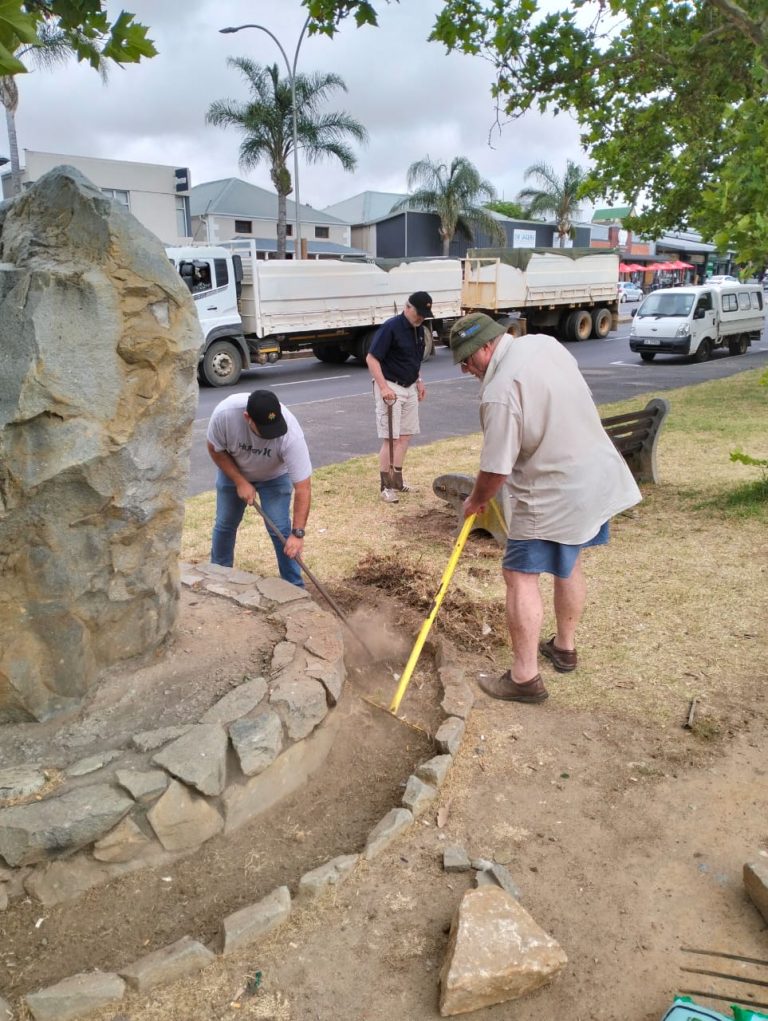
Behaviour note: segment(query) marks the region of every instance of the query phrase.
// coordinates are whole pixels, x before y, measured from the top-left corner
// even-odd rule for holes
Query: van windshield
[[[646,297],[636,313],[638,318],[649,316],[680,317],[684,318],[689,316],[696,295],[681,293],[652,293]]]

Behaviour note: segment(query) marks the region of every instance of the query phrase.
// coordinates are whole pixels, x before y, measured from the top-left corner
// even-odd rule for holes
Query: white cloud
[[[218,129],[205,125],[205,113],[213,99],[246,99],[240,74],[226,65],[227,56],[246,55],[261,63],[283,62],[277,46],[266,34],[250,28],[234,35],[220,35],[218,28],[252,22],[263,23],[279,38],[291,61],[306,13],[297,0],[171,0],[129,0],[126,4],[150,29],[160,53],[155,59],[112,71],[106,86],[89,67],[72,64],[52,72],[35,72],[19,80],[21,97],[16,126],[21,149],[190,166],[193,183],[236,175],[268,188],[270,184],[267,167],[245,174],[238,169],[239,134],[233,129]],[[349,175],[331,162],[310,166],[300,162],[300,199],[319,208],[366,189],[404,191],[408,164],[425,156],[446,161],[463,154],[510,200],[523,185],[523,170],[532,163],[544,159],[562,173],[567,157],[584,164],[575,123],[565,115],[555,118],[530,114],[491,133],[496,116],[490,92],[492,69],[484,59],[446,53],[440,44],[426,42],[440,0],[403,0],[398,5],[378,2],[380,27],[358,29],[346,22],[335,38],[305,37],[299,50],[298,70],[336,71],[347,82],[348,94],[337,93],[332,106],[349,111],[365,125],[371,137],[368,146],[358,150],[358,170]],[[7,153],[6,139],[0,129],[0,153]]]

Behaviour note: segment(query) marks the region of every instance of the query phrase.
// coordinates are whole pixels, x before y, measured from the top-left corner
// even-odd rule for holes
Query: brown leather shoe
[[[548,698],[548,692],[545,687],[540,674],[536,675],[532,680],[523,684],[519,684],[512,679],[510,671],[506,671],[501,677],[483,676],[478,681],[480,688],[487,694],[496,699],[526,703],[540,703]]]
[[[555,635],[547,642],[540,642],[539,647],[539,652],[552,663],[555,669],[560,672],[570,672],[576,669],[577,665],[577,654],[576,650],[561,650],[555,646]]]

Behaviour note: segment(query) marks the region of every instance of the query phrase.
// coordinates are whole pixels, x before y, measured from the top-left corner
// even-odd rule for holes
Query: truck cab
[[[640,354],[642,361],[650,362],[660,353],[683,355],[700,362],[708,359],[714,349],[727,346],[732,355],[744,354],[752,342],[760,338],[766,320],[762,289],[759,285],[745,285],[727,282],[721,284],[660,289],[653,292],[644,299],[634,315],[630,333],[630,349]]]

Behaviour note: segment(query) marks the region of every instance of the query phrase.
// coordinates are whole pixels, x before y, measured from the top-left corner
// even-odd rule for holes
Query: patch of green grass
[[[768,521],[768,476],[760,479],[745,483],[711,498],[693,504],[695,510],[717,511],[730,518],[749,518]]]

